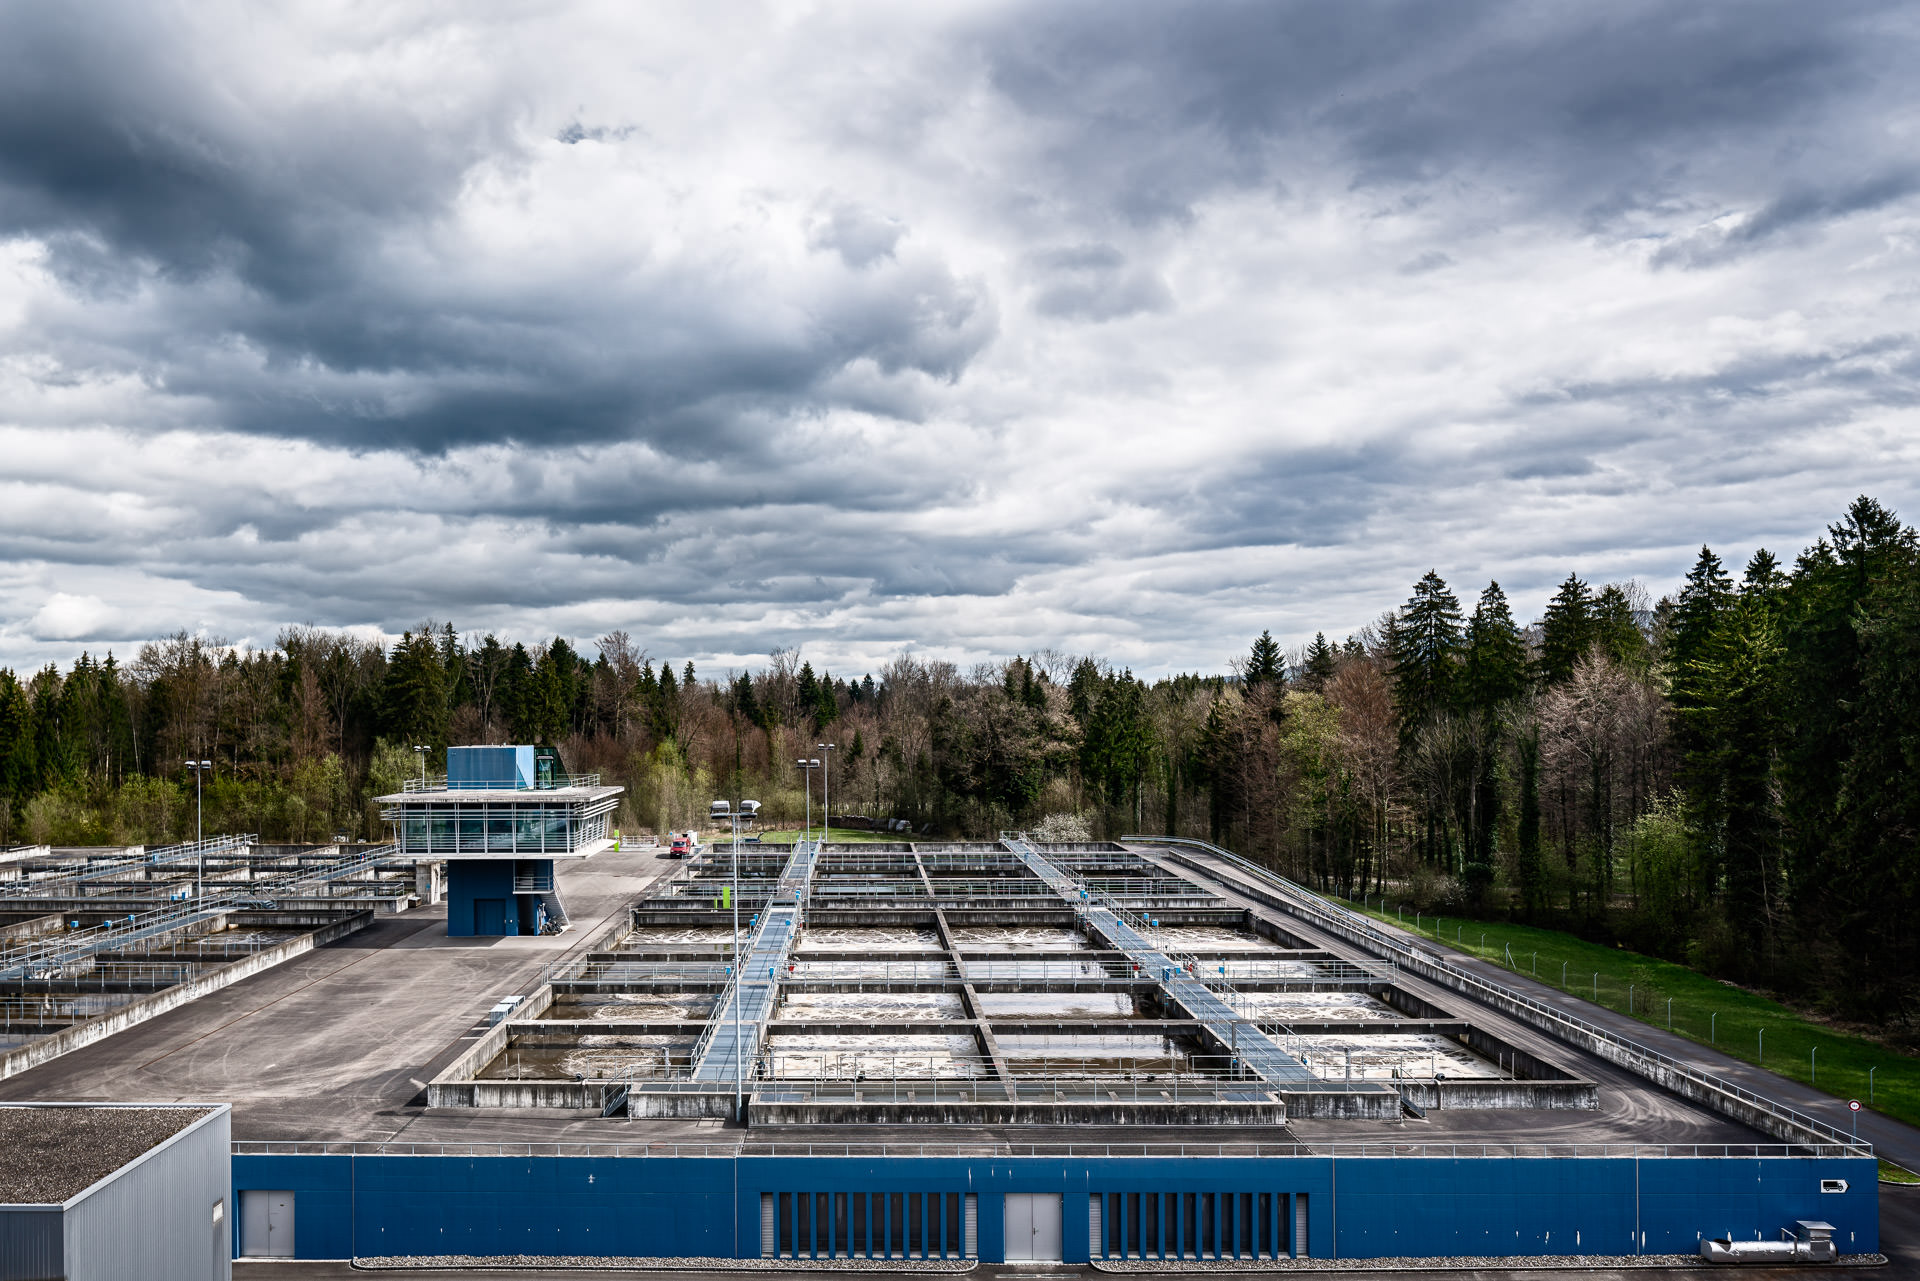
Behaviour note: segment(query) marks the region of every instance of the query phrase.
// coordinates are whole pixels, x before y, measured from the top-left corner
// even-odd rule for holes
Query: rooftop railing
[[[408,793],[483,791],[518,792],[554,790],[564,788],[597,787],[601,785],[601,775],[597,773],[582,774],[553,774],[538,779],[531,784],[524,784],[517,780],[462,781],[451,785],[446,775],[411,778],[404,781],[402,791]]]

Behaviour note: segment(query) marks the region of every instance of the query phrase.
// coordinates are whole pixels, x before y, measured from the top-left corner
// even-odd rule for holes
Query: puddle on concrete
[[[783,1020],[857,1021],[877,1021],[966,1019],[964,1004],[958,993],[839,993],[835,992],[819,993],[795,992],[785,996],[775,1015]]]
[[[781,1033],[768,1037],[766,1055],[767,1075],[780,1079],[888,1080],[898,1078],[974,1079],[986,1073],[973,1038],[965,1034],[943,1035],[821,1035]]]
[[[1033,993],[989,993],[978,993],[978,999],[983,1015],[989,1019],[1041,1018],[1050,1016],[1140,1018],[1132,997],[1124,993],[1089,992]]]
[[[667,1075],[670,1067],[675,1074],[685,1074],[694,1043],[691,1039],[662,1036],[589,1036],[571,1043],[546,1045],[514,1042],[482,1070],[476,1079],[495,1080],[534,1079],[542,1080]]]
[[[557,999],[540,1018],[548,1020],[579,1021],[697,1021],[710,1017],[717,1002],[717,993],[664,992],[660,993],[614,993],[571,996]]]
[[[1450,1079],[1510,1079],[1512,1075],[1448,1038],[1431,1034],[1333,1034],[1313,1036],[1297,1044],[1284,1037],[1276,1038],[1287,1052],[1303,1060],[1316,1075],[1326,1080],[1344,1080],[1350,1050],[1353,1079],[1386,1080],[1396,1076],[1426,1079],[1440,1072]]]
[[[1264,1020],[1313,1022],[1372,1020],[1393,1020],[1404,1017],[1391,1007],[1363,993],[1335,992],[1301,992],[1261,993],[1239,993],[1229,1003],[1246,1016]]]
[[[1017,1076],[1107,1076],[1158,1075],[1187,1072],[1192,1066],[1187,1047],[1173,1038],[1150,1034],[1119,1035],[1023,1034],[995,1036],[1010,1071]]]
[[[952,930],[955,946],[970,948],[989,948],[998,953],[1067,952],[1085,949],[1093,946],[1086,936],[1074,930],[1061,927],[964,927]]]
[[[1226,927],[1212,926],[1162,926],[1149,935],[1163,949],[1193,953],[1283,951],[1277,944],[1255,935]]]
[[[937,934],[934,930],[902,926],[892,927],[812,927],[804,931],[797,947],[800,954],[922,951],[937,952],[943,950]]]

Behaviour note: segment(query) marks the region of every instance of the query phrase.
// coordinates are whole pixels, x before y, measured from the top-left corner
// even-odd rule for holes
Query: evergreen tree
[[[1262,635],[1253,642],[1244,675],[1244,684],[1251,689],[1263,686],[1276,687],[1284,681],[1284,661],[1279,647],[1268,631],[1263,630]]]
[[[1871,712],[1863,691],[1863,629],[1875,618],[1879,599],[1895,600],[1916,572],[1915,533],[1878,502],[1863,496],[1850,505],[1846,517],[1800,556],[1779,614],[1783,655],[1780,687],[1785,725],[1779,775],[1789,874],[1797,901],[1835,921],[1849,919],[1853,907],[1832,897],[1832,887],[1845,880],[1852,839],[1840,817],[1847,809],[1845,790],[1852,755],[1865,740],[1860,722]],[[1675,689],[1676,706],[1688,692]]]
[[[1543,685],[1551,686],[1563,683],[1571,677],[1574,667],[1587,653],[1596,638],[1591,599],[1587,585],[1574,574],[1569,574],[1547,606],[1542,631],[1540,674]]]
[[[1637,671],[1643,671],[1646,663],[1646,638],[1641,629],[1632,604],[1625,591],[1617,584],[1607,584],[1594,600],[1592,612],[1593,644],[1614,662]]]
[[[1784,923],[1779,914],[1782,889],[1780,829],[1774,798],[1774,762],[1778,733],[1777,685],[1780,650],[1771,614],[1763,600],[1748,597],[1726,611],[1701,655],[1689,667],[1689,683],[1698,699],[1685,713],[1703,747],[1696,762],[1696,777],[1709,777],[1713,804],[1702,815],[1715,826],[1705,833],[1707,848],[1719,854],[1729,918],[1746,937],[1750,956],[1765,948],[1770,972],[1772,947]]]
[[[818,682],[812,707],[808,711],[815,734],[821,733],[839,718],[840,712],[834,689],[833,682],[829,679],[823,679]]]
[[[1337,671],[1338,653],[1328,642],[1323,632],[1316,632],[1313,642],[1308,647],[1302,671],[1302,682],[1309,688],[1317,691],[1323,688],[1325,684]]]
[[[383,734],[392,740],[440,747],[447,742],[447,712],[445,664],[431,632],[405,633],[390,657],[381,697]]]
[[[1427,722],[1450,707],[1457,687],[1456,673],[1462,640],[1462,616],[1459,601],[1432,569],[1417,582],[1412,595],[1393,620],[1388,642],[1395,707],[1399,715],[1403,748],[1409,744]]]
[[[751,677],[743,670],[731,685],[732,712],[750,726],[760,727],[763,723],[763,715],[756,695]]]
[[[1501,586],[1495,580],[1482,592],[1467,626],[1463,672],[1463,692],[1466,705],[1486,715],[1524,695],[1528,682],[1528,663],[1525,646]]]
[[[1673,606],[1665,640],[1677,764],[1675,777],[1684,795],[1688,831],[1695,848],[1692,862],[1700,879],[1693,892],[1699,901],[1716,894],[1723,853],[1723,782],[1717,744],[1712,739],[1712,723],[1706,714],[1715,699],[1708,661],[1709,651],[1733,599],[1732,583],[1715,554],[1704,545]]]
[[[1842,767],[1840,812],[1818,899],[1827,934],[1840,954],[1832,976],[1850,1007],[1883,1011],[1910,1002],[1920,973],[1920,933],[1913,928],[1914,905],[1920,904],[1920,860],[1914,852],[1920,837],[1920,575],[1911,563],[1887,568],[1885,578],[1859,619],[1859,691],[1854,728],[1855,746]],[[1886,539],[1880,552],[1896,554],[1912,535]]]
[[[516,642],[509,655],[502,681],[501,707],[511,738],[518,743],[532,743],[537,735],[534,725],[533,662],[523,643]]]
[[[1100,692],[1101,678],[1098,668],[1090,657],[1084,657],[1075,665],[1068,686],[1069,711],[1084,731],[1091,719],[1095,702]]]
[[[803,719],[810,718],[818,704],[819,692],[818,681],[809,661],[803,664],[796,678],[795,701],[798,714]]]
[[[1676,669],[1683,668],[1697,659],[1705,649],[1719,622],[1720,614],[1732,598],[1732,581],[1723,568],[1718,557],[1704,544],[1693,568],[1688,574],[1673,611],[1671,633],[1668,644],[1669,660]]]
[[[1789,585],[1789,578],[1778,566],[1776,558],[1765,547],[1756,550],[1746,566],[1740,588],[1741,595],[1760,599],[1770,607],[1776,605]]]

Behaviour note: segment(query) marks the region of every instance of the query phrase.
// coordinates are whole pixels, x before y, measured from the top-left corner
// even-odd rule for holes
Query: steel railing
[[[1790,1159],[1856,1157],[1860,1152],[1852,1145],[1791,1144],[1417,1143],[1062,1143],[950,1142],[946,1143],[848,1142],[746,1142],[730,1144],[651,1142],[444,1143],[313,1140],[283,1141],[232,1141],[233,1156],[308,1156],[331,1155],[422,1157],[597,1157],[734,1159],[776,1157],[887,1157],[1039,1158],[1314,1159],[1562,1160],[1567,1159]]]
[[[430,776],[424,779],[410,778],[403,782],[402,794],[454,791],[540,792],[573,787],[597,787],[601,785],[601,775],[597,773],[583,774],[554,774],[530,786],[514,781],[464,781],[456,786],[451,786],[446,775]]]

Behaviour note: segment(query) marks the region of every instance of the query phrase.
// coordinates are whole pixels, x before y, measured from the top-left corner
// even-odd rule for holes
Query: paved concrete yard
[[[386,1140],[423,1114],[416,1097],[500,998],[529,991],[546,965],[600,934],[651,881],[677,867],[655,848],[605,853],[579,864],[558,864],[559,887],[575,926],[559,937],[447,938],[444,906],[379,919],[366,930],[1,1083],[0,1099],[231,1102],[235,1140]],[[538,1137],[549,1142],[556,1137],[550,1120]]]

